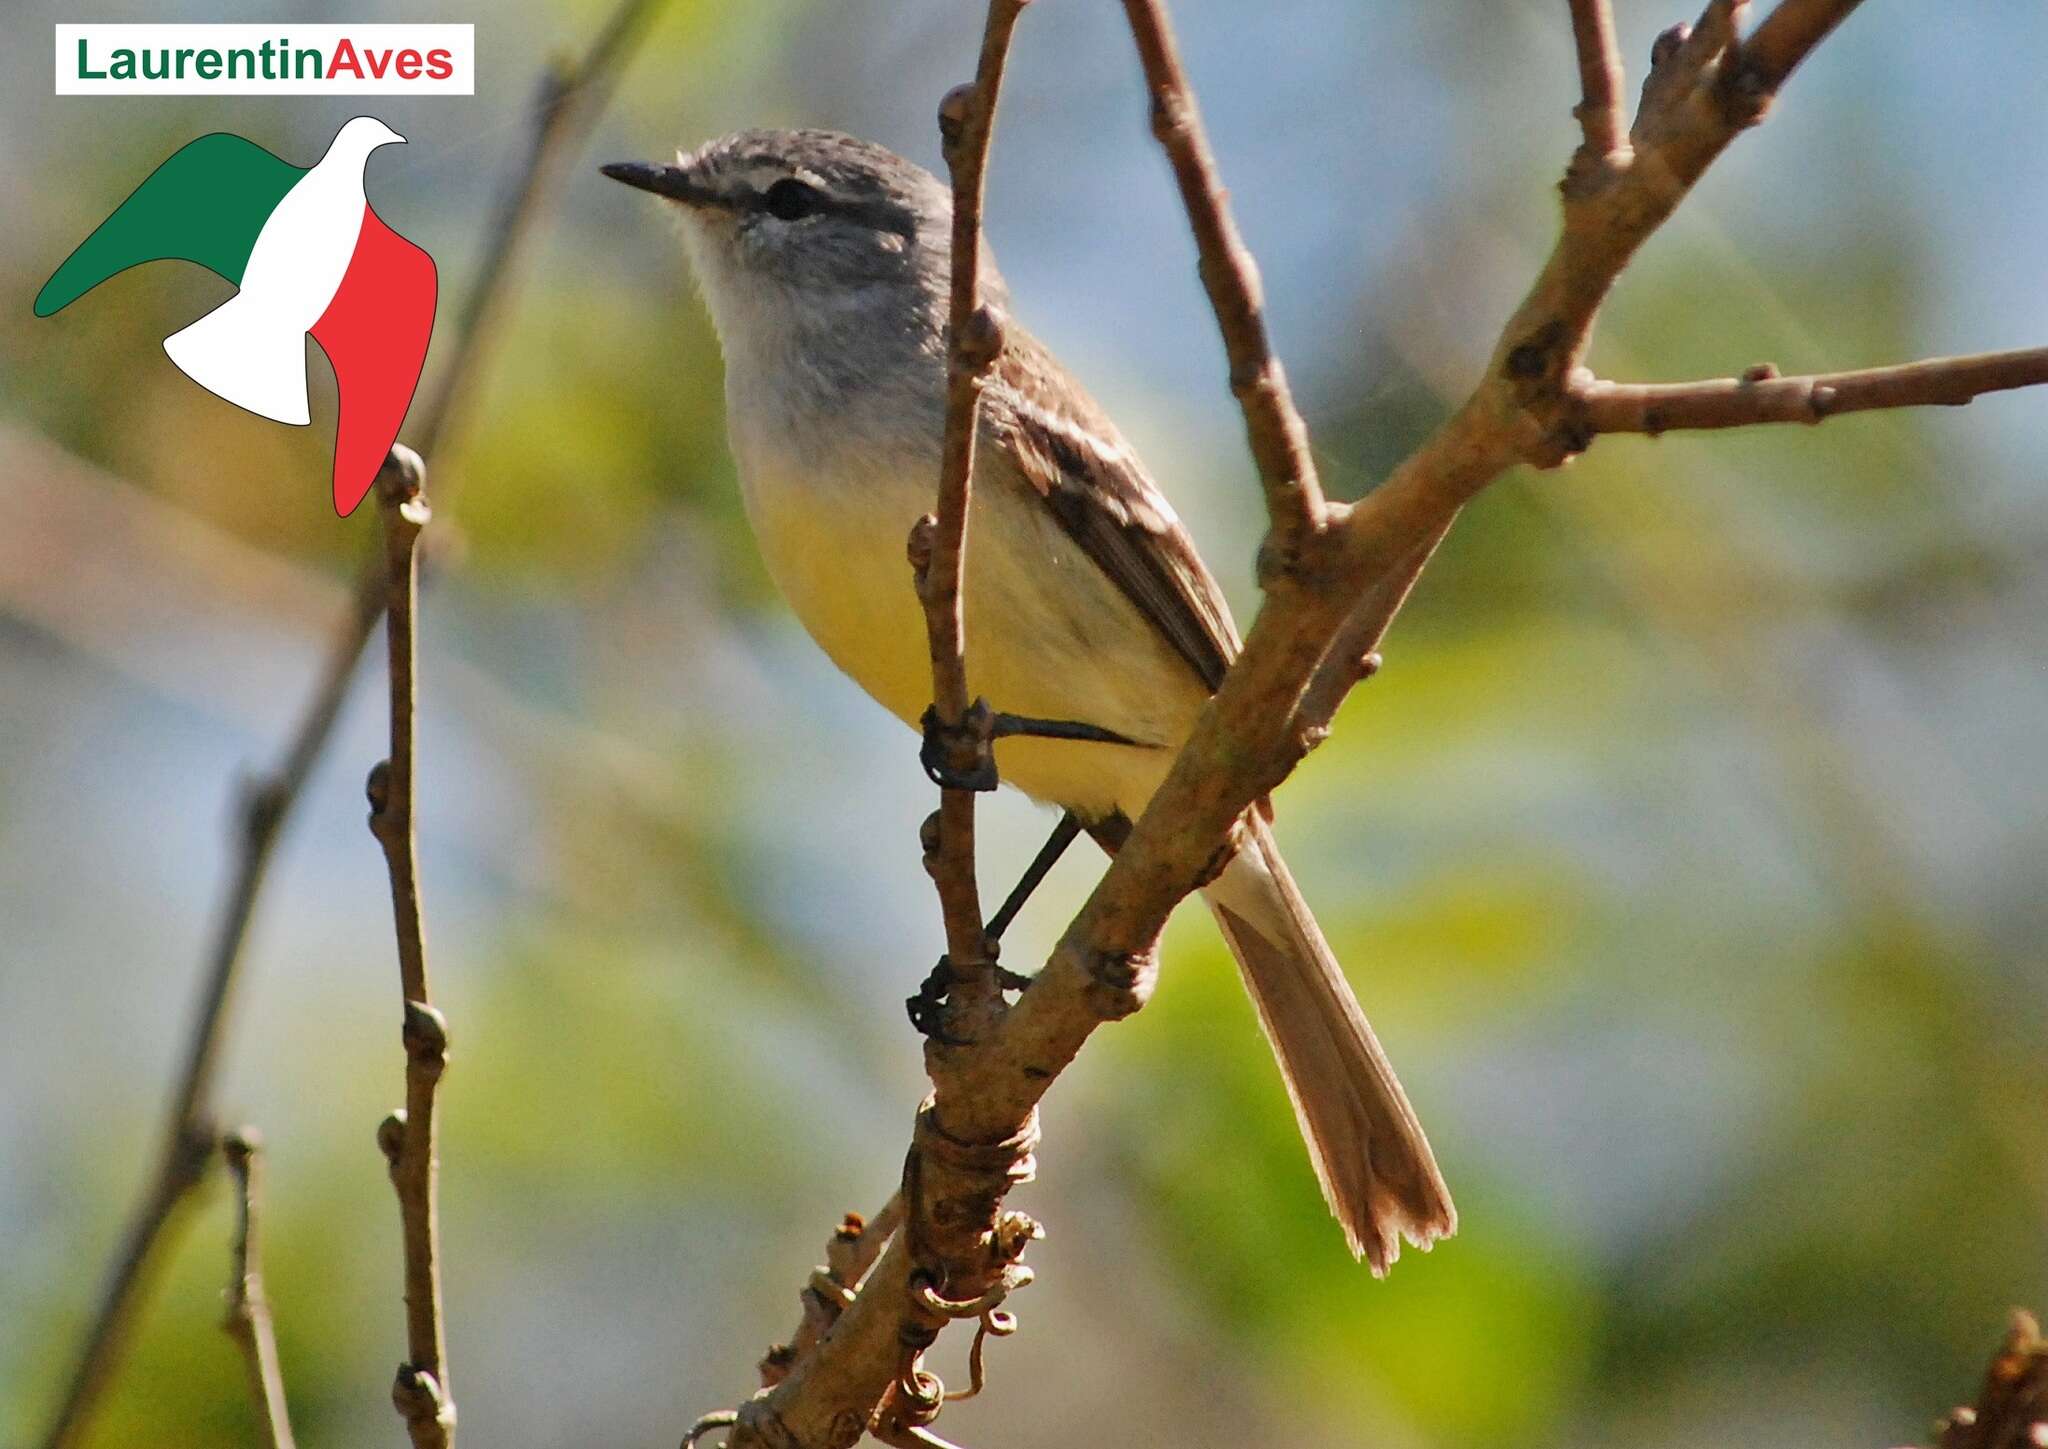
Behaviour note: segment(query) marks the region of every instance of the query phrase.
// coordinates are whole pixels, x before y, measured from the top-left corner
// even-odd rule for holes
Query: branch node
[[[931,564],[937,529],[936,515],[928,513],[921,516],[913,525],[907,538],[906,553],[921,592]]]
[[[445,1069],[448,1049],[448,1033],[446,1019],[438,1009],[429,1003],[407,1000],[405,1006],[401,1037],[409,1062],[427,1074],[430,1080],[437,1080]]]
[[[1659,33],[1653,42],[1650,55],[1652,71],[1662,68],[1675,58],[1692,33],[1691,25],[1682,21],[1674,24]]]
[[[376,484],[381,500],[391,504],[400,504],[419,495],[424,485],[425,465],[418,452],[403,444],[393,443],[376,477]]]
[[[409,1363],[401,1363],[396,1371],[391,1394],[394,1406],[409,1426],[435,1426],[444,1436],[453,1429],[456,1421],[455,1408],[432,1373]]]
[[[396,1171],[403,1153],[408,1115],[402,1107],[388,1114],[378,1125],[375,1140],[390,1169]]]
[[[378,832],[391,802],[391,787],[392,767],[391,762],[387,757],[373,765],[366,778],[365,793],[371,812],[369,823],[373,833]]]
[[[1000,309],[982,302],[972,310],[958,338],[953,341],[951,349],[951,366],[971,374],[976,386],[1001,353],[1005,337],[1005,319]]]
[[[1103,1021],[1118,1021],[1136,1013],[1148,1002],[1156,983],[1158,966],[1156,942],[1142,950],[1127,952],[1090,952],[1086,962],[1090,981],[1088,996],[1090,1006]]]
[[[977,87],[972,81],[953,86],[942,96],[937,112],[942,148],[949,161],[960,145],[976,99]]]

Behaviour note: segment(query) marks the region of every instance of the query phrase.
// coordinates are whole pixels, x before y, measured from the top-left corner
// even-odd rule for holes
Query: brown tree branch
[[[950,1105],[976,1059],[999,1047],[1006,1007],[982,916],[975,876],[973,791],[944,787],[939,810],[922,831],[927,865],[938,889],[947,932],[946,1007],[926,1051],[933,1090],[922,1107],[903,1175],[902,1222],[856,1294],[841,1275],[827,1275],[835,1299],[830,1321],[809,1346],[796,1343],[763,1366],[765,1392],[739,1410],[727,1446],[849,1445],[867,1432],[894,1444],[944,1444],[923,1431],[946,1399],[943,1384],[920,1367],[920,1355],[953,1316],[994,1313],[1005,1293],[1029,1280],[1016,1261],[1039,1230],[1029,1218],[999,1210],[1009,1186],[1031,1174],[1037,1122],[1028,1104],[1013,1123],[982,1136],[939,1124],[940,1104]],[[948,93],[939,106],[939,124],[953,191],[947,411],[936,510],[914,529],[909,549],[928,629],[935,701],[926,725],[956,777],[978,773],[992,751],[987,705],[968,701],[962,598],[980,392],[1002,346],[1002,320],[981,299],[981,214],[987,158],[1011,36],[1027,0],[990,0],[975,80]]]
[[[2048,384],[2048,349],[2030,349],[1934,359],[1853,371],[1783,378],[1768,363],[1751,368],[1739,377],[1675,383],[1627,384],[1588,379],[1572,386],[1587,430],[1595,434],[1628,433],[1660,434],[1668,431],[1744,427],[1768,423],[1814,424],[1850,412],[1918,406],[1964,406],[1986,393]]]
[[[241,1348],[249,1376],[252,1396],[262,1417],[270,1449],[295,1449],[270,1307],[264,1285],[261,1264],[262,1166],[260,1139],[254,1128],[244,1127],[223,1138],[222,1151],[236,1189],[237,1224],[231,1251],[231,1270],[224,1327]]]
[[[1744,68],[1764,94],[1774,94],[1800,63],[1860,4],[1862,0],[1783,0],[1759,26],[1743,48]]]
[[[826,1263],[815,1268],[801,1294],[802,1314],[797,1330],[788,1343],[772,1345],[758,1366],[764,1390],[780,1384],[795,1363],[811,1352],[852,1300],[870,1269],[900,1226],[903,1214],[903,1198],[898,1192],[869,1220],[849,1211],[826,1244]]]
[[[915,1378],[916,1355],[943,1318],[975,1309],[970,1291],[999,1292],[1013,1282],[1029,1220],[1002,1210],[1007,1188],[1028,1175],[1039,1100],[1099,1024],[1134,1012],[1151,992],[1157,937],[1171,908],[1206,877],[1247,809],[1282,781],[1321,735],[1464,503],[1517,464],[1554,468],[1591,444],[1582,359],[1602,302],[1633,256],[1737,133],[1761,119],[1784,78],[1853,4],[1784,0],[1749,53],[1739,38],[1740,0],[1710,0],[1697,28],[1677,27],[1660,41],[1629,140],[1567,174],[1562,229],[1550,259],[1505,327],[1473,392],[1371,495],[1357,505],[1328,504],[1296,483],[1314,476],[1291,465],[1298,424],[1275,369],[1266,371],[1253,272],[1242,262],[1157,0],[1127,0],[1165,143],[1190,213],[1278,536],[1293,546],[1263,551],[1264,602],[1239,657],[1095,890],[1027,991],[970,1050],[932,1055],[935,1092],[920,1113],[906,1172],[907,1223],[817,1346],[772,1391],[742,1409],[731,1443],[790,1449],[849,1445],[870,1427],[886,1439],[909,1426],[903,1411],[930,1400]],[[896,1381],[878,1417],[877,1384]],[[936,1259],[946,1272],[935,1284],[923,1266]],[[904,1315],[908,1295],[927,1317]]]
[[[1625,149],[1627,143],[1624,115],[1621,105],[1624,77],[1609,0],[1569,0],[1583,98],[1573,112],[1582,126],[1584,152],[1593,159],[1604,158]]]
[[[366,562],[300,719],[277,768],[242,792],[230,879],[213,932],[206,972],[157,1164],[109,1269],[93,1319],[40,1449],[74,1449],[125,1350],[137,1312],[191,1192],[202,1181],[218,1135],[211,1090],[236,992],[247,935],[267,878],[276,841],[324,750],[383,606],[382,558]],[[545,82],[526,164],[509,188],[435,392],[415,413],[422,452],[431,456],[457,434],[469,379],[485,371],[496,342],[499,318],[537,219],[575,145],[583,137],[661,0],[624,0],[578,66]]]
[[[1154,828],[1141,821],[1110,871],[1077,929],[1093,947],[1113,952],[1143,949],[1172,903],[1202,876],[1215,846],[1253,799],[1277,786],[1320,735],[1360,657],[1374,651],[1414,576],[1465,502],[1516,463],[1556,467],[1592,442],[1571,388],[1602,303],[1622,270],[1735,135],[1761,118],[1773,95],[1743,63],[1730,4],[1713,0],[1698,29],[1660,46],[1632,132],[1632,149],[1572,175],[1563,191],[1564,222],[1552,255],[1502,334],[1473,394],[1374,492],[1356,506],[1330,505],[1330,528],[1307,549],[1296,579],[1266,577],[1267,599],[1244,649],[1146,814],[1170,823]],[[1788,31],[1778,31],[1771,72],[1782,76],[1809,51]],[[1311,694],[1304,693],[1321,668],[1333,671]]]
[[[433,1004],[426,956],[418,874],[416,761],[418,540],[430,517],[419,456],[397,445],[376,480],[385,553],[390,733],[390,755],[371,770],[367,790],[371,811],[368,825],[384,851],[390,880],[403,1006],[401,1037],[406,1057],[405,1107],[389,1116],[377,1132],[401,1209],[408,1358],[398,1371],[392,1397],[407,1425],[416,1449],[447,1449],[457,1417],[449,1383],[441,1296],[437,1190],[438,1168],[437,1089],[447,1061],[447,1022]]]
[[[1255,262],[1237,230],[1203,128],[1195,97],[1181,64],[1163,0],[1123,0],[1149,91],[1152,130],[1169,157],[1200,255],[1199,272],[1214,311],[1230,364],[1229,383],[1241,405],[1272,528],[1260,567],[1286,569],[1301,537],[1317,532],[1324,522],[1324,497],[1303,423],[1267,334],[1262,287]]]
[[[993,758],[986,707],[970,710],[962,595],[981,391],[1002,346],[1002,320],[981,298],[982,214],[985,175],[1003,69],[1014,27],[1027,0],[995,0],[989,7],[975,80],[946,94],[939,108],[939,125],[952,188],[951,286],[948,334],[948,393],[935,514],[921,521],[911,536],[910,553],[926,621],[933,675],[932,725],[940,733],[949,769],[962,776],[981,773]],[[971,1041],[1002,1008],[975,877],[974,791],[946,787],[935,822],[926,824],[926,859],[941,901],[951,986],[943,1034]]]

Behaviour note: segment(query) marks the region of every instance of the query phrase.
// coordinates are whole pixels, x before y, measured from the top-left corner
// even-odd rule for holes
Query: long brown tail
[[[1456,1230],[1456,1213],[1420,1125],[1353,992],[1262,822],[1254,819],[1250,843],[1204,894],[1236,959],[1277,1059],[1323,1192],[1355,1255],[1365,1257],[1377,1276],[1397,1258],[1402,1236],[1422,1249]]]

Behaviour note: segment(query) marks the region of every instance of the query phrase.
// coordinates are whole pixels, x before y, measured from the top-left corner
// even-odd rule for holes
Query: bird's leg
[[[991,738],[996,739],[1014,736],[1127,745],[1135,745],[1139,742],[1102,727],[1080,722],[1052,720],[999,712],[992,715]]]
[[[1023,737],[1128,745],[1140,743],[1111,730],[1083,722],[1046,719],[991,710],[986,701],[977,698],[957,724],[949,725],[940,720],[935,707],[927,709],[921,720],[923,738],[919,758],[930,780],[944,788],[991,791],[1000,783],[991,745],[1000,738]]]
[[[986,933],[991,940],[998,940],[1049,871],[1078,836],[1083,828],[1079,819],[1070,811],[1060,817],[1048,839],[1040,849],[1002,905],[986,925]],[[1006,989],[1021,989],[1029,979],[998,968]]]
[[[988,922],[985,933],[992,944],[998,941],[1027,900],[1084,828],[1075,814],[1064,812],[1051,833],[995,915]],[[948,957],[941,956],[915,995],[906,999],[906,1011],[913,1026],[921,1035],[947,1046],[965,1044],[943,1032],[943,1005],[957,976]],[[1030,984],[1030,978],[997,965],[993,968],[1001,988],[1020,992]]]

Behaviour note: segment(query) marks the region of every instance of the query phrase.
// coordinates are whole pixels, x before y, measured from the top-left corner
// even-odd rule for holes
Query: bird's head
[[[729,349],[737,328],[795,316],[808,332],[822,320],[868,313],[921,325],[943,311],[950,270],[950,190],[931,173],[884,148],[846,135],[822,130],[746,130],[678,154],[674,164],[618,163],[601,168],[611,177],[673,203],[697,280]]]

